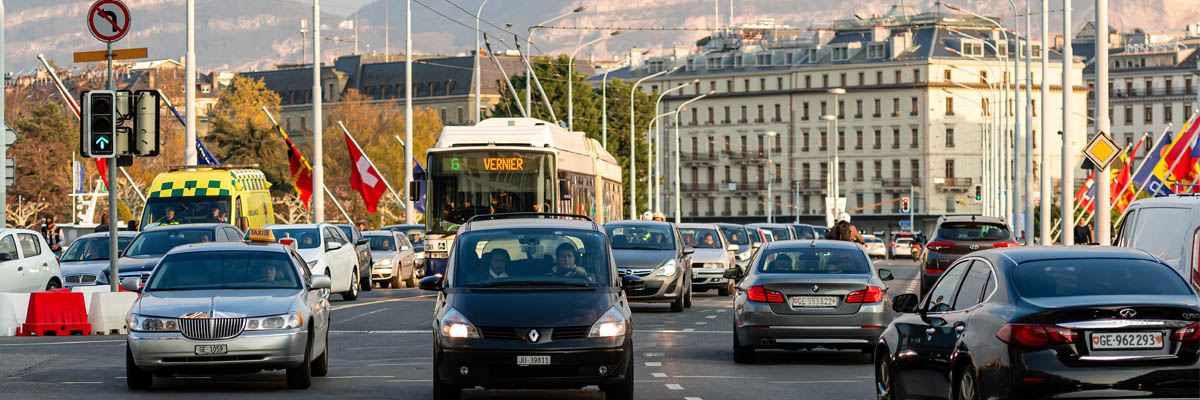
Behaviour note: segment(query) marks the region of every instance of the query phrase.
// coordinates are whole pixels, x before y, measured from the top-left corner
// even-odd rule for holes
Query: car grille
[[[132,277],[136,277],[140,279],[141,285],[145,285],[148,281],[151,273],[151,271],[147,271],[143,272],[121,273],[118,274],[120,280],[124,280],[124,279]]]
[[[554,340],[558,340],[581,339],[586,337],[591,327],[589,326],[575,326],[571,327],[562,327],[554,328],[552,336]]]
[[[647,268],[619,268],[619,273],[622,275],[630,274],[641,277],[649,276],[653,271],[655,269]]]
[[[524,334],[530,328],[501,327],[483,326],[478,328],[482,338],[498,340],[514,340],[525,341]],[[567,327],[543,328],[538,328],[544,339],[546,333],[550,333],[553,340],[565,340],[586,338],[591,326],[569,326]]]
[[[199,319],[189,319],[185,318],[179,320],[180,331],[182,335],[190,339],[205,340],[213,340],[233,338],[239,335],[244,328],[244,318],[221,318]]]
[[[217,362],[240,361],[259,361],[264,359],[266,357],[259,355],[226,355],[224,356],[200,356],[178,357],[173,357],[163,358],[162,361],[168,363],[182,363],[205,362]]]
[[[516,332],[516,328],[508,327],[479,327],[481,336],[486,339],[509,340],[518,340],[519,338]]]
[[[68,284],[84,284],[93,283],[97,280],[97,276],[92,274],[80,274],[78,275],[71,275],[64,278]]]

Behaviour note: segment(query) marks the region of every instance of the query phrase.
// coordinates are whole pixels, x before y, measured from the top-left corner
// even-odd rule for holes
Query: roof
[[[1200,196],[1188,194],[1184,195],[1176,195],[1148,198],[1136,200],[1131,206],[1181,206],[1191,208],[1200,205]]]
[[[314,224],[271,224],[263,227],[269,229],[316,229],[320,226],[331,226],[333,225],[328,223]]]
[[[144,229],[142,232],[152,231],[173,230],[194,230],[215,229],[219,227],[233,227],[233,225],[220,223],[195,223],[193,224],[160,225],[158,225]]]
[[[1151,261],[1157,261],[1157,259],[1144,251],[1130,248],[1111,246],[1021,246],[1001,249],[993,249],[972,253],[972,255],[983,256],[991,256],[995,258],[1006,258],[1018,264],[1026,262],[1042,260],[1075,259],[1099,259],[1103,258],[1136,259]]]
[[[205,242],[203,243],[195,243],[178,246],[170,250],[167,254],[172,254],[185,252],[224,251],[254,251],[285,252],[289,247],[278,243],[256,242]]]
[[[821,248],[843,249],[854,250],[862,249],[862,246],[855,242],[835,240],[816,240],[809,239],[805,240],[789,240],[770,242],[767,244],[767,248],[774,249],[783,248],[787,249],[808,248],[815,246]]]
[[[595,231],[596,227],[593,222],[585,220],[546,218],[509,218],[505,219],[485,220],[472,221],[463,226],[469,226],[469,232],[488,230],[521,229],[533,228],[548,229],[574,229]]]
[[[364,236],[392,236],[396,234],[402,234],[402,233],[389,230],[373,230],[371,231],[363,231],[362,234]]]
[[[947,215],[939,217],[939,221],[960,222],[987,222],[1004,223],[1003,219],[999,217],[970,215]]]
[[[774,228],[787,228],[792,224],[780,223],[752,223],[745,226],[752,227],[761,228],[765,227]]]
[[[676,226],[681,229],[689,228],[696,229],[694,228],[712,229],[716,229],[718,224],[708,223],[681,223]]]
[[[611,221],[604,224],[606,226],[662,226],[669,227],[673,225],[671,222],[660,221],[638,220],[621,220],[617,221]]]
[[[109,234],[108,230],[103,232],[96,232],[83,235],[76,238],[75,240],[86,239],[101,237],[107,238]],[[118,230],[118,237],[132,237],[136,236],[140,232],[136,231],[122,230]]]
[[[417,228],[424,229],[426,225],[414,224],[398,224],[396,225],[391,225],[383,226],[382,229],[415,229]]]

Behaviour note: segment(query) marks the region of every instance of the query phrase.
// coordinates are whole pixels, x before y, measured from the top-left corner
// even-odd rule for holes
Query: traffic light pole
[[[118,162],[114,152],[114,157],[108,159],[107,166],[108,185],[109,215],[109,272],[110,292],[119,292],[118,250],[118,224],[117,219],[119,194],[117,190],[118,179],[115,178],[118,172]],[[106,76],[106,89],[116,91],[115,83],[112,78],[113,72],[113,55],[111,41],[106,46],[107,71]],[[112,146],[116,146],[117,132],[114,128]],[[114,95],[113,109],[115,114],[116,107]]]
[[[910,231],[914,233],[916,232],[915,225],[914,226],[915,219],[914,215],[915,213],[915,209],[914,205],[915,201],[915,190],[914,185],[910,185],[909,207],[910,227]]]

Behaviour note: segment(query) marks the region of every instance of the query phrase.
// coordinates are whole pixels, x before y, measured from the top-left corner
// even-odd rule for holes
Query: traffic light
[[[980,184],[975,184],[974,187],[974,201],[978,203],[983,201],[982,185]]]
[[[901,200],[901,212],[904,213],[910,213],[911,210],[910,205],[910,198],[908,197],[903,197]]]
[[[116,132],[117,118],[115,104],[115,92],[108,90],[94,90],[84,93],[84,114],[81,119],[82,124],[83,148],[81,152],[84,156],[94,158],[113,158],[116,153]]]

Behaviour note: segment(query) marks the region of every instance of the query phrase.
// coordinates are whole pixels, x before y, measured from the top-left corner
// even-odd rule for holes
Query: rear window
[[[960,241],[994,241],[1011,240],[1011,235],[1006,226],[998,223],[978,222],[945,222],[939,228],[937,234],[938,238],[943,240]]]
[[[796,233],[798,240],[809,239],[816,239],[813,229],[807,226],[793,226]]]
[[[1030,298],[1110,295],[1189,295],[1191,291],[1181,277],[1168,267],[1151,261],[1123,259],[1070,259],[1029,262],[1021,264],[1015,268],[1012,277],[1015,287],[1021,296]]]
[[[880,243],[883,241],[882,240],[876,237],[866,237],[868,238],[864,238],[864,241],[868,243]]]
[[[786,240],[790,240],[790,233],[787,227],[762,227],[763,230],[770,232],[773,238],[772,241]]]
[[[870,266],[860,251],[845,249],[828,249],[805,247],[806,248],[768,250],[759,260],[758,270],[763,273],[835,274],[870,274]]]

